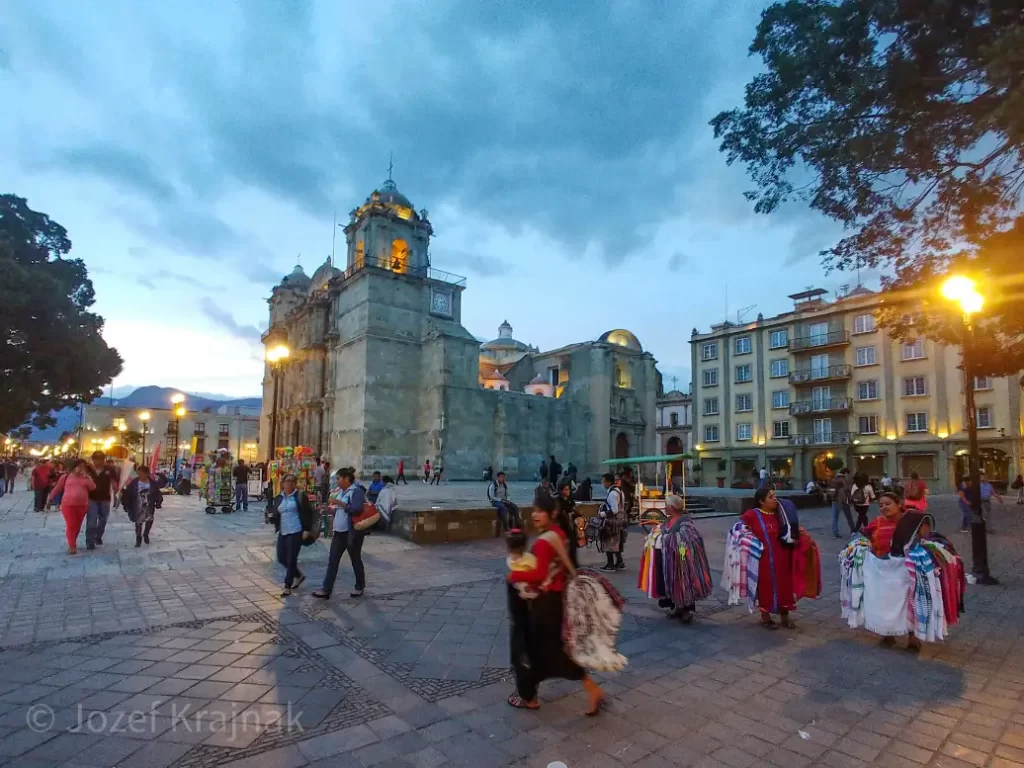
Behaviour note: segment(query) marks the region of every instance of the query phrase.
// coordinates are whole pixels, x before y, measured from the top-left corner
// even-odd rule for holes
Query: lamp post
[[[965,392],[968,441],[968,473],[971,487],[969,499],[972,511],[972,523],[971,527],[973,572],[979,584],[994,585],[999,581],[989,573],[986,522],[983,515],[981,499],[979,454],[974,374],[975,332],[972,316],[982,309],[984,298],[977,290],[972,279],[961,276],[951,276],[943,284],[941,290],[943,297],[957,305],[961,313],[963,328],[961,350]]]
[[[176,393],[170,397],[174,418],[169,425],[173,430],[173,442],[170,444],[174,446],[174,461],[172,469],[172,486],[176,487],[177,483],[178,467],[178,448],[180,425],[180,419],[186,415],[187,411],[184,405],[185,395],[180,393]]]
[[[270,364],[273,381],[272,408],[267,462],[273,461],[276,447],[277,421],[277,413],[279,401],[279,383],[281,371],[284,363],[291,353],[286,345],[280,344],[268,350],[266,354],[266,360]]]
[[[151,416],[149,411],[143,411],[139,413],[139,418],[142,423],[142,428],[141,432],[142,438],[142,465],[146,467],[146,437],[148,425],[148,422]]]

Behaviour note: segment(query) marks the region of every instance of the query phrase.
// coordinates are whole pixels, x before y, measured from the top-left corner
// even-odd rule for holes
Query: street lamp
[[[986,522],[983,516],[981,501],[979,454],[974,374],[975,328],[971,318],[983,308],[984,298],[978,291],[973,280],[963,276],[951,276],[942,283],[941,293],[944,298],[958,306],[962,316],[963,328],[961,350],[965,392],[968,439],[968,473],[971,486],[970,501],[972,512],[972,548],[973,572],[979,584],[996,585],[999,581],[989,573]]]
[[[174,463],[172,469],[172,485],[177,486],[178,464],[178,446],[180,427],[180,420],[186,415],[187,411],[184,405],[185,395],[180,393],[176,393],[170,397],[174,419],[170,422],[169,426],[172,430],[173,438],[172,444],[175,450]]]
[[[142,428],[141,432],[142,436],[142,465],[146,466],[146,444],[147,424],[151,417],[150,411],[141,411],[138,416],[142,423]]]
[[[279,386],[280,374],[284,363],[290,355],[290,351],[286,345],[280,344],[267,350],[266,359],[270,366],[274,384],[272,398],[272,408],[270,430],[270,438],[268,448],[268,462],[273,461],[276,444],[277,424],[277,414],[279,399]]]

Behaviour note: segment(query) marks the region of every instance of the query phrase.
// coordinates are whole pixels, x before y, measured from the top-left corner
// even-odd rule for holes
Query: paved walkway
[[[168,499],[156,522],[152,545],[135,550],[133,532],[122,512],[115,512],[102,549],[72,557],[62,554],[63,528],[59,513],[35,514],[24,491],[0,499],[0,764],[27,766],[371,766],[546,766],[557,759],[569,766],[882,766],[1024,766],[1021,555],[1024,535],[1016,506],[996,511],[991,560],[1002,586],[970,590],[967,615],[946,644],[927,647],[920,657],[878,647],[873,636],[844,629],[838,618],[837,574],[826,512],[806,511],[801,516],[824,550],[825,596],[800,608],[798,631],[765,633],[743,609],[725,608],[720,595],[700,606],[698,622],[687,628],[667,620],[635,590],[635,569],[612,577],[629,601],[620,641],[630,667],[604,681],[612,701],[599,719],[579,716],[584,704],[575,684],[544,683],[540,713],[510,711],[501,542],[421,548],[389,537],[371,536],[364,550],[370,588],[360,601],[346,598],[352,572],[344,563],[335,598],[326,604],[307,596],[325,569],[325,544],[305,548],[301,560],[311,579],[287,602],[279,598],[281,571],[272,563],[273,536],[255,505],[245,514],[206,516],[195,499]],[[701,521],[713,566],[719,565],[728,518]],[[949,498],[934,502],[942,531],[953,530],[954,504]],[[640,536],[632,536],[628,560],[635,565]],[[953,541],[968,551],[966,537],[953,534]],[[597,553],[583,552],[583,561],[597,563]]]

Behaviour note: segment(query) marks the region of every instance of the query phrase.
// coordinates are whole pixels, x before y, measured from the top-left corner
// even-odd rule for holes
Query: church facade
[[[290,354],[277,370],[266,365],[260,445],[269,447],[273,430],[277,446],[308,445],[336,466],[352,466],[362,473],[378,470],[393,473],[402,459],[408,476],[418,474],[426,460],[443,467],[448,479],[479,479],[486,466],[507,471],[511,479],[533,479],[541,461],[553,453],[565,467],[571,460],[583,473],[597,476],[606,458],[654,454],[657,445],[656,400],[662,384],[653,357],[628,330],[612,330],[597,339],[545,352],[513,338],[511,324],[503,323],[495,340],[482,344],[461,325],[461,311],[466,279],[432,268],[428,248],[433,231],[426,210],[417,211],[390,178],[351,214],[345,229],[347,250],[345,270],[324,262],[309,278],[299,266],[272,290],[269,326],[262,339],[267,349],[284,343]],[[276,429],[270,430],[276,390]]]

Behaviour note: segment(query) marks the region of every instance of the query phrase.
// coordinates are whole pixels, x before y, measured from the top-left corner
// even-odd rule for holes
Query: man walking
[[[840,511],[844,514],[850,530],[851,535],[856,531],[850,507],[850,489],[847,482],[848,470],[844,468],[834,477],[830,484],[830,489],[832,496],[832,535],[836,538],[841,538],[838,527],[838,523]]]
[[[397,472],[397,478],[395,482],[400,482],[407,485],[407,481],[404,475],[404,459],[400,458],[398,463]]]
[[[615,476],[607,472],[602,479],[602,483],[607,493],[605,501],[601,504],[598,513],[605,521],[602,537],[603,548],[607,559],[607,563],[599,568],[603,571],[625,570],[622,551],[625,541],[625,531],[628,513],[624,513],[623,508],[625,504],[623,489],[615,483]]]
[[[51,485],[52,478],[54,471],[52,466],[48,459],[45,459],[34,467],[31,473],[31,487],[34,493],[34,510],[37,512],[43,512],[46,506],[47,499]]]
[[[105,454],[101,451],[95,451],[91,457],[91,465],[86,467],[95,487],[89,493],[86,521],[86,546],[88,550],[94,550],[96,546],[102,545],[106,526],[109,516],[112,499],[118,488],[119,475],[107,465]]]
[[[341,558],[348,550],[355,577],[354,591],[349,595],[354,598],[362,596],[365,588],[365,572],[361,556],[361,551],[366,533],[352,528],[351,517],[360,514],[366,501],[366,497],[362,487],[355,483],[355,475],[353,469],[343,468],[338,471],[338,483],[341,491],[331,504],[334,515],[333,525],[334,535],[331,542],[328,565],[321,590],[311,593],[314,598],[329,599],[335,583]]]
[[[235,511],[247,511],[248,507],[248,484],[249,470],[243,459],[239,459],[236,466],[233,471],[234,485],[234,496],[235,502],[234,507]]]
[[[556,489],[561,478],[562,470],[561,464],[557,462],[555,456],[551,454],[550,458],[549,469],[549,476],[551,484]]]

